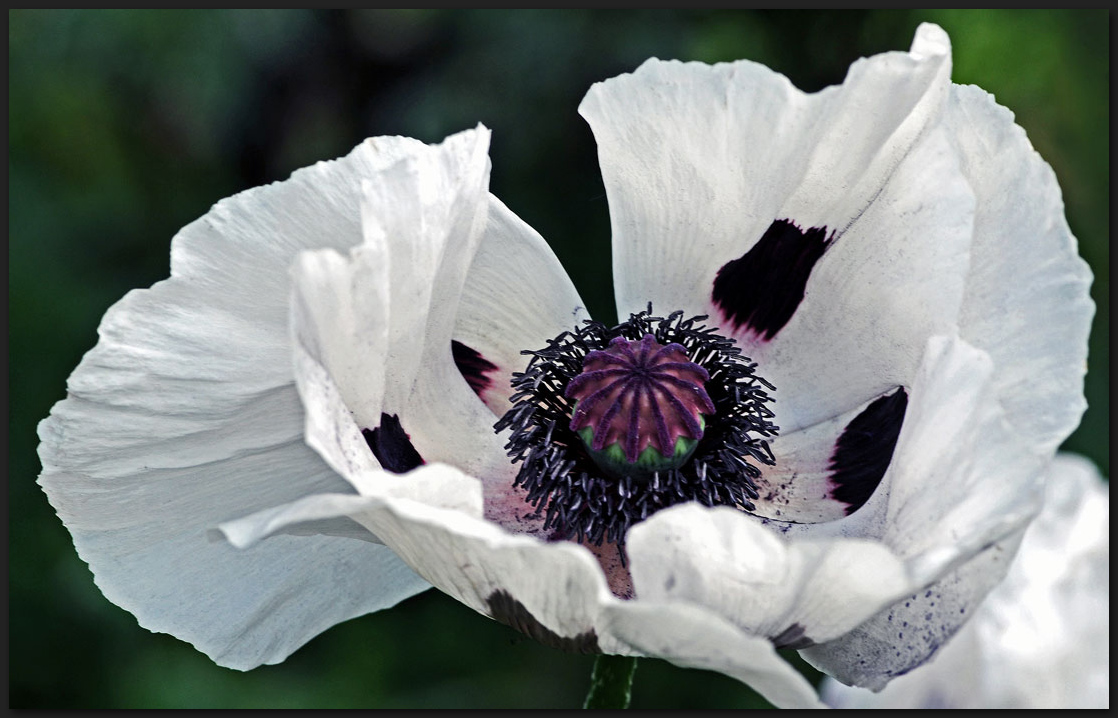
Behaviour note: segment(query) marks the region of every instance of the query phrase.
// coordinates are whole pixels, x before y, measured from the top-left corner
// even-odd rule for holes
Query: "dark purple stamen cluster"
[[[604,540],[622,545],[628,528],[661,509],[686,501],[697,501],[707,506],[725,505],[751,511],[758,495],[754,481],[762,474],[754,462],[772,466],[775,462],[765,437],[775,436],[778,429],[770,420],[773,415],[767,404],[773,400],[765,391],[775,388],[753,372],[757,365],[742,355],[734,341],[701,324],[706,315],[683,319],[680,311],[663,318],[651,316],[651,304],[646,311],[631,315],[628,321],[612,328],[589,320],[573,331],[560,334],[541,350],[521,352],[531,357],[524,373],[513,373],[513,406],[495,425],[496,431],[511,429],[506,448],[512,461],[521,465],[514,485],[525,488],[528,502],[544,517],[544,526],[557,539],[575,538],[599,546]],[[586,359],[592,352],[605,351],[618,336],[635,343],[650,335],[660,346],[679,345],[688,360],[707,373],[705,388],[712,410],[703,433],[689,461],[681,466],[645,476],[607,475],[595,463],[571,422],[575,402],[566,395],[569,384],[583,372]]]

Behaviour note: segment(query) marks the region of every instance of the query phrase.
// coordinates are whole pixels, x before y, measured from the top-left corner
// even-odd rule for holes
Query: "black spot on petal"
[[[473,391],[480,397],[483,391],[491,386],[492,380],[488,375],[497,370],[497,366],[483,357],[480,353],[468,346],[456,340],[452,340],[451,345],[453,359],[458,369]]]
[[[799,650],[815,645],[815,641],[806,636],[804,627],[798,623],[794,623],[777,636],[771,639],[776,649],[790,649]]]
[[[382,413],[380,426],[372,429],[363,429],[362,434],[375,457],[385,470],[394,473],[405,473],[425,463],[412,444],[409,436],[404,430],[397,415]]]
[[[527,636],[546,646],[569,652],[588,654],[601,653],[595,633],[592,629],[569,638],[562,637],[544,626],[517,600],[506,590],[496,590],[486,600],[490,614],[494,619],[513,628]]]
[[[837,441],[829,465],[833,485],[832,498],[849,504],[845,512],[849,515],[860,508],[871,496],[883,477],[891,461],[907,409],[908,394],[899,386],[892,394],[884,395],[871,403],[849,423]]]
[[[828,236],[826,226],[802,230],[789,219],[778,219],[773,222],[754,246],[743,256],[724,265],[718,272],[713,284],[712,299],[737,330],[745,328],[767,341],[772,339],[793,316],[804,296],[806,284],[814,266],[834,240],[834,231]]]

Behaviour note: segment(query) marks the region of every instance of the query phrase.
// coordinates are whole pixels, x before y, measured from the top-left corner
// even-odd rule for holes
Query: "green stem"
[[[599,654],[596,659],[592,670],[591,685],[583,707],[587,709],[624,709],[629,707],[632,683],[637,663],[636,657]]]

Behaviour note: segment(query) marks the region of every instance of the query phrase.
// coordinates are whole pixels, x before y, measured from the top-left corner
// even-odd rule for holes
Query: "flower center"
[[[651,316],[651,307],[612,329],[592,320],[551,340],[544,349],[522,352],[532,356],[524,372],[513,374],[512,408],[494,425],[497,431],[509,429],[508,456],[520,466],[514,484],[526,490],[526,497],[555,539],[574,539],[599,545],[606,540],[622,546],[627,528],[659,510],[686,500],[753,510],[760,464],[775,464],[765,437],[776,436],[768,392],[774,387],[753,372],[757,365],[741,354],[734,341],[701,324],[705,315],[683,320],[681,311],[664,318]]]
[[[584,360],[582,372],[567,385],[565,397],[577,400],[569,427],[578,433],[595,463],[607,474],[614,476],[650,477],[653,473],[679,467],[689,459],[703,435],[706,415],[714,415],[715,409],[703,385],[710,377],[706,370],[688,359],[684,347],[677,343],[662,345],[649,333],[638,342],[621,336],[613,338],[605,350],[591,351]]]

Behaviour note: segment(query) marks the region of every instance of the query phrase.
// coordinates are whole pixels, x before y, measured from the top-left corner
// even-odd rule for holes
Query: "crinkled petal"
[[[661,511],[629,530],[627,547],[636,595],[643,601],[681,601],[705,606],[749,634],[774,639],[780,647],[800,647],[839,636],[851,630],[909,586],[904,564],[884,546],[873,541],[850,539],[789,541],[738,511],[726,507],[708,508],[692,502]]]
[[[288,506],[260,512],[220,526],[228,538],[239,546],[247,546],[290,523],[326,517],[331,507],[364,525],[436,587],[479,612],[538,634],[542,641],[558,647],[587,652],[631,652],[626,647],[597,629],[598,616],[605,603],[618,600],[609,591],[599,563],[586,548],[569,542],[547,543],[532,537],[512,534],[491,523],[462,511],[432,506],[426,501],[384,494],[377,496],[338,497],[322,496],[309,498]],[[399,478],[423,485],[448,485],[475,480],[453,467],[438,463],[425,465]],[[251,553],[273,542],[271,538],[247,549]]]
[[[733,677],[749,685],[778,708],[824,708],[811,684],[788,662],[778,654],[769,640],[745,632],[726,620],[697,606],[683,603],[659,603],[641,600],[614,604],[607,607],[606,622],[608,629],[642,653],[664,659],[683,667],[713,670]]]
[[[910,583],[909,595],[876,614],[854,632],[803,652],[818,667],[846,682],[876,687],[922,663],[967,620],[972,610],[1005,573],[1021,532],[1039,507],[1045,457],[1021,449],[994,394],[993,367],[988,355],[957,338],[934,337],[929,341],[926,360],[914,383],[912,398],[893,461],[881,487],[863,508],[843,520],[822,524],[789,527],[791,532],[820,538],[825,535],[874,537],[905,561]]]
[[[923,132],[939,116],[949,83],[950,59],[948,38],[937,26],[921,25],[910,53],[887,53],[854,63],[844,84],[809,95],[796,90],[785,77],[747,61],[712,66],[650,60],[633,73],[593,85],[580,107],[597,139],[613,227],[615,282],[619,314],[642,310],[647,300],[696,314],[708,309],[712,281],[720,268],[755,245],[775,219],[788,218],[805,228],[823,226],[842,232],[863,214]]]
[[[360,492],[366,489],[362,478],[381,468],[360,431],[381,426],[388,337],[386,268],[371,250],[358,246],[346,257],[332,250],[307,251],[298,256],[292,268],[291,320],[294,349],[294,373],[306,411],[305,427],[306,441],[341,475],[349,479]],[[348,405],[341,395],[348,390]]]
[[[454,331],[454,340],[461,345],[459,368],[472,382],[473,389],[499,418],[511,407],[511,373],[524,370],[528,360],[521,351],[545,347],[548,340],[579,325],[589,316],[566,272],[542,237],[494,197],[490,196],[489,221],[466,278]]]
[[[1028,529],[1004,581],[992,591],[967,624],[926,664],[892,681],[880,693],[849,687],[829,678],[823,691],[829,703],[838,707],[893,708],[1109,708],[1109,490],[1093,465],[1077,456],[1061,455],[1054,460],[1047,483],[1044,509]]]
[[[871,532],[910,561],[915,578],[923,583],[934,579],[953,566],[1024,527],[1038,511],[1042,494],[1043,471],[1048,459],[1043,453],[1022,450],[1020,438],[1008,424],[994,384],[996,372],[989,355],[958,338],[932,337],[928,343],[928,356],[915,381],[909,409],[887,480],[886,508],[880,525],[871,528],[875,512],[849,516],[846,530]]]
[[[1060,191],[1050,167],[1038,157],[1009,111],[996,105],[990,95],[973,87],[953,87],[943,121],[959,152],[962,169],[978,200],[970,268],[959,322],[962,337],[987,352],[997,369],[991,375],[991,390],[1003,419],[991,420],[973,434],[982,442],[970,452],[969,468],[958,475],[972,477],[949,493],[967,498],[957,505],[930,510],[931,499],[914,500],[917,477],[898,482],[896,505],[909,507],[887,518],[892,542],[923,553],[916,570],[926,577],[936,575],[942,565],[965,560],[967,547],[988,547],[972,563],[958,567],[927,589],[940,597],[938,608],[957,603],[960,612],[948,612],[956,623],[1007,570],[1014,528],[1003,541],[997,534],[1020,522],[1037,495],[1036,479],[1046,456],[1072,431],[1085,407],[1082,392],[1088,333],[1093,306],[1088,294],[1091,273],[1076,253],[1076,245],[1064,218]],[[875,618],[846,641],[804,652],[809,659],[832,670],[844,682],[880,688],[884,676],[903,674],[954,633],[942,630],[944,615],[924,622],[921,610],[900,610],[930,603],[931,596],[916,592],[910,607],[900,606]],[[882,644],[891,629],[887,622],[907,616],[918,630],[889,652],[881,650],[889,665],[876,677],[833,667],[850,664],[850,653]],[[919,464],[943,463],[945,456],[928,454]],[[1016,477],[1016,481],[981,480],[983,474],[993,477]],[[898,450],[898,464],[909,465],[905,460]],[[947,549],[947,541],[955,539],[956,547]]]
[[[1034,151],[1022,128],[1013,123],[1013,113],[995,103],[993,96],[974,86],[952,86],[944,122],[961,155],[962,169],[978,199],[970,267],[960,318],[961,336],[990,354],[998,368],[995,381],[1009,420],[1024,441],[1039,450],[1053,452],[1078,424],[1086,405],[1083,393],[1088,337],[1095,307],[1088,293],[1092,277],[1088,264],[1077,255],[1077,244],[1066,222],[1060,188],[1051,167]]]
[[[481,128],[449,137],[443,144],[402,159],[363,187],[362,218],[365,243],[377,260],[384,261],[383,276],[388,283],[387,307],[389,322],[384,406],[389,409],[419,402],[433,364],[454,369],[453,363],[440,360],[450,356],[453,325],[465,277],[487,222],[489,162],[488,158],[489,130]]]
[[[452,345],[455,319],[471,263],[482,275],[493,270],[492,246],[479,265],[474,258],[488,226],[488,131],[477,130],[458,134],[401,160],[366,182],[363,208],[366,242],[345,256],[330,250],[303,253],[293,271],[292,330],[296,346],[296,379],[307,410],[307,441],[364,494],[377,494],[378,468],[399,473],[424,462],[448,462],[483,480],[488,517],[515,525],[528,510],[512,487],[515,469],[504,454],[503,439],[493,431],[494,415],[473,390],[455,362]],[[402,438],[417,459],[407,466],[384,465],[370,449],[369,435],[384,428],[389,417],[402,428]],[[496,243],[514,241],[499,233],[522,229],[502,206],[498,211]],[[435,506],[459,499],[432,495]]]
[[[293,533],[298,536],[310,532],[297,530],[304,526],[316,525],[337,519],[348,519],[350,514],[360,511],[368,502],[368,496],[349,493],[311,494],[286,504],[259,511],[247,516],[223,523],[217,530],[234,547],[242,549],[252,546],[263,539],[278,533]],[[365,539],[378,543],[383,543],[365,527],[351,520]]]
[[[927,336],[954,330],[966,272],[974,199],[959,169],[953,146],[937,127],[949,85],[950,59],[948,37],[936,26],[920,27],[910,53],[888,53],[854,63],[844,84],[809,95],[796,90],[786,78],[750,62],[711,66],[650,61],[634,73],[594,86],[580,108],[594,129],[610,204],[618,314],[643,308],[649,300],[660,310],[710,315],[760,366],[759,372],[777,387],[776,422],[785,433],[831,419],[908,380],[920,360]]]
[[[911,53],[888,53],[854,63],[845,84],[810,95],[800,92],[783,76],[749,61],[715,65],[648,60],[635,72],[593,85],[579,108],[595,135],[609,203],[613,235],[615,286],[619,315],[642,310],[649,299],[695,313],[705,308],[709,285],[719,267],[751,247],[786,205],[810,226],[823,217],[840,229],[863,210],[927,124],[940,112],[950,73],[948,37],[936,26],[922,25]]]
[[[348,485],[303,443],[303,411],[293,383],[288,328],[289,267],[297,251],[313,247],[346,248],[360,243],[360,183],[421,143],[395,137],[364,142],[346,158],[298,171],[288,181],[254,189],[220,202],[204,217],[183,229],[172,242],[170,279],[126,296],[108,311],[99,329],[100,340],[70,377],[69,394],[40,425],[42,472],[39,480],[105,595],[137,616],[141,626],[186,639],[222,665],[244,669],[280,661],[312,637],[339,621],[390,606],[428,586],[384,546],[330,536],[282,537],[252,556],[207,538],[207,530],[227,520],[314,493],[345,490]]]
[[[477,130],[454,135],[438,146],[427,146],[366,181],[363,209],[366,241],[345,256],[331,250],[302,253],[293,269],[292,332],[297,346],[325,371],[317,372],[299,361],[295,375],[308,410],[308,441],[343,475],[378,466],[360,431],[378,429],[385,414],[396,416],[423,461],[453,461],[480,476],[492,467],[469,460],[477,445],[486,441],[500,453],[499,439],[492,434],[492,416],[454,366],[450,336],[465,274],[480,241],[488,204],[488,130]],[[323,380],[334,384],[337,400],[352,414],[354,427],[343,435],[334,421],[321,422],[318,407],[334,405],[325,401]],[[333,416],[345,415],[334,406]]]
[[[776,653],[770,641],[746,633],[698,606],[661,604],[619,600],[609,591],[597,560],[584,547],[566,542],[547,543],[528,536],[517,536],[461,512],[435,508],[425,503],[392,497],[318,496],[228,523],[220,527],[232,543],[245,547],[294,522],[322,519],[333,511],[352,517],[380,537],[435,586],[478,611],[514,627],[544,644],[568,651],[652,655],[685,666],[721,671],[749,684],[776,705],[786,707],[822,707],[810,683]],[[452,467],[436,464],[420,468],[403,478],[425,482],[439,480],[452,482],[463,475]],[[254,552],[274,541],[275,537],[247,549]]]
[[[1044,452],[1022,451],[1016,434],[1005,419],[994,385],[995,368],[988,354],[957,337],[937,336],[928,339],[924,360],[914,379],[905,418],[890,465],[880,487],[863,507],[840,521],[786,526],[791,535],[816,537],[841,536],[872,538],[883,542],[908,560],[916,579],[928,583],[984,548],[1022,528],[1040,508]]]
[[[1037,510],[1042,459],[1034,454],[1020,455],[992,393],[992,366],[988,355],[955,337],[932,337],[913,385],[908,415],[897,442],[896,455],[882,483],[866,505],[844,519],[814,524],[794,524],[762,519],[728,509],[710,509],[686,505],[659,512],[629,531],[629,549],[635,592],[640,599],[684,600],[705,606],[742,629],[797,649],[819,642],[827,649],[806,649],[821,668],[846,680],[884,681],[917,665],[949,637],[1005,570],[1005,561],[975,559],[983,553],[996,560],[990,545],[1003,541],[1002,555],[1011,557],[1014,539]],[[919,603],[900,605],[937,582],[939,608],[920,605],[922,626],[905,611],[916,612]],[[890,625],[893,620],[913,622],[909,641],[886,656],[885,651],[902,641]],[[871,654],[863,646],[866,631],[881,648]]]
[[[745,331],[734,331],[746,354],[759,364],[758,372],[774,385],[776,421],[784,433],[834,418],[900,386],[908,386],[921,361],[927,337],[956,331],[968,264],[975,198],[959,170],[957,159],[943,132],[934,128],[911,150],[867,208],[842,234],[837,235],[810,275],[801,304],[783,328],[769,341]],[[712,306],[715,317],[722,309]]]
[[[1022,536],[1019,531],[988,548],[925,588],[918,589],[837,640],[806,648],[800,653],[809,663],[847,683],[879,690],[891,680],[921,666],[964,625],[987,594],[1004,577]]]
[[[956,145],[962,169],[978,200],[967,288],[960,313],[960,332],[966,340],[985,351],[996,368],[989,379],[1000,419],[991,418],[968,430],[976,446],[946,464],[964,469],[955,474],[966,478],[946,495],[966,499],[936,509],[932,491],[918,489],[921,480],[935,487],[935,469],[896,478],[889,502],[901,509],[884,518],[889,542],[918,557],[912,569],[925,578],[937,576],[946,565],[950,571],[923,591],[914,593],[909,607],[900,604],[874,618],[847,640],[805,651],[805,656],[846,682],[879,688],[889,676],[901,675],[918,664],[954,632],[964,615],[1007,570],[1013,542],[1038,495],[1037,479],[1048,454],[1072,431],[1085,407],[1082,390],[1089,327],[1093,306],[1088,294],[1091,273],[1077,256],[1075,242],[1064,219],[1060,191],[1051,170],[1035,152],[1009,112],[976,87],[952,87],[943,123]],[[930,441],[918,459],[898,449],[897,466],[931,467],[946,461]],[[873,652],[881,657],[873,675],[852,666],[852,654]],[[887,649],[893,620],[908,621],[914,630]],[[933,619],[924,621],[925,610],[938,595]],[[971,564],[960,565],[976,547],[982,550]],[[965,446],[967,434],[950,430],[940,435],[956,434]],[[955,627],[943,625],[945,618],[954,618]]]
[[[441,480],[431,485],[413,477],[409,473],[382,470],[332,379],[323,367],[299,344],[296,348],[296,373],[306,409],[306,442],[313,448],[363,496],[392,496],[427,502],[432,505],[463,511],[471,515],[481,516],[483,503],[481,484],[475,479],[464,477],[450,485]]]

